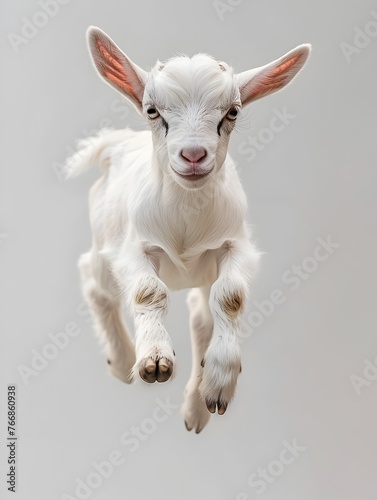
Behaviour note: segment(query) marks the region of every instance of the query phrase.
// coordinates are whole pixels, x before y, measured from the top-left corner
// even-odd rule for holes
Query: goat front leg
[[[150,383],[167,381],[174,374],[175,362],[175,355],[171,340],[165,328],[163,323],[168,307],[168,290],[166,286],[159,278],[157,274],[158,268],[158,256],[151,250],[143,246],[137,250],[128,254],[125,260],[118,261],[115,266],[115,271],[122,283],[125,283],[125,291],[130,309],[134,317],[135,331],[135,345],[136,361],[132,370],[134,376],[138,374],[146,382]]]
[[[211,287],[209,303],[213,317],[214,325],[212,338],[202,362],[203,370],[201,383],[199,389],[201,395],[204,400],[209,411],[214,414],[217,408],[218,414],[224,414],[228,405],[234,396],[237,381],[241,368],[241,353],[238,339],[239,329],[239,316],[245,304],[248,290],[258,259],[258,253],[249,241],[232,241],[227,242],[219,249],[218,258],[218,277]]]

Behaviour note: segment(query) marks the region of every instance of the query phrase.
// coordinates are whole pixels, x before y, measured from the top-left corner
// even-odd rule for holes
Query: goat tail
[[[108,167],[111,154],[114,147],[124,141],[125,137],[125,130],[101,129],[96,136],[86,138],[78,141],[77,150],[74,154],[67,159],[65,163],[65,177],[66,179],[77,176],[86,171],[91,167],[95,165],[99,166],[105,171]]]

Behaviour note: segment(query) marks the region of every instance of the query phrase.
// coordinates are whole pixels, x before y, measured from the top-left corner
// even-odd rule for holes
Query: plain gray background
[[[94,471],[92,463],[107,460],[111,452],[119,449],[125,461],[87,497],[95,499],[237,500],[368,500],[376,498],[376,407],[377,385],[371,368],[368,381],[363,374],[366,359],[373,363],[377,355],[375,303],[376,297],[376,59],[377,37],[353,37],[377,16],[377,3],[370,1],[224,0],[222,16],[212,0],[107,1],[71,0],[46,20],[37,1],[14,0],[1,6],[2,54],[1,202],[0,241],[1,269],[0,291],[1,305],[1,491],[6,492],[5,407],[7,383],[18,384],[18,498],[28,500],[64,499],[64,493],[76,498],[77,478],[84,480]],[[138,65],[149,69],[158,57],[161,61],[178,53],[206,52],[242,71],[272,61],[300,43],[311,42],[314,48],[307,67],[286,90],[258,102],[243,112],[229,149],[237,163],[249,203],[249,219],[258,245],[264,252],[253,300],[264,301],[276,287],[284,292],[285,301],[254,330],[246,320],[257,307],[251,301],[246,312],[242,371],[235,400],[224,416],[215,416],[200,435],[187,432],[177,408],[161,423],[150,422],[158,398],[180,405],[191,362],[185,292],[173,293],[167,324],[178,356],[178,375],[172,383],[128,386],[109,376],[104,356],[86,316],[80,315],[81,296],[76,265],[79,255],[90,247],[87,201],[88,189],[98,176],[98,170],[64,184],[59,177],[59,167],[77,139],[103,126],[144,128],[143,119],[96,75],[89,61],[84,36],[87,25],[97,25],[107,32]],[[19,373],[21,365],[31,367],[34,349],[40,352],[67,323],[75,321],[82,331],[25,384]],[[339,245],[294,292],[282,280],[283,274],[313,255],[318,239],[329,237]],[[269,468],[279,472],[261,495],[247,481],[259,468]],[[275,464],[286,441],[294,441],[306,450],[282,470]],[[133,453],[120,437],[134,426],[144,426],[150,433]],[[9,38],[10,33],[21,36],[25,18],[44,25],[16,48]],[[245,141],[259,134],[269,140],[252,160],[244,152]],[[279,133],[266,132],[272,118],[285,109],[292,117]],[[353,375],[366,379],[358,392],[351,381]],[[346,58],[344,44],[354,45],[361,44]]]

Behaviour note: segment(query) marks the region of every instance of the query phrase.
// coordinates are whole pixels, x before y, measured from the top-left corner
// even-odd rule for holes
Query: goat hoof
[[[111,362],[108,358],[107,360],[107,364],[110,365],[111,365]]]
[[[149,357],[144,364],[140,367],[139,372],[140,376],[145,382],[150,383],[159,382],[161,383],[167,381],[171,377],[173,370],[173,363],[166,358],[161,358],[156,361]]]
[[[173,369],[173,365],[171,361],[166,358],[161,358],[157,363],[158,367],[157,368],[157,381],[160,382],[164,382],[168,380],[171,377]]]
[[[226,411],[227,409],[227,405],[228,407],[227,403],[219,403],[219,401],[217,406],[218,408],[218,413],[219,415],[223,415]]]
[[[185,426],[188,432],[189,430],[189,433],[192,429],[193,428],[189,426],[186,420],[185,422],[184,420]]]
[[[210,401],[206,401],[206,405],[209,412],[211,413],[215,413],[216,411],[216,402]]]
[[[139,374],[142,379],[143,380],[148,383],[154,383],[156,380],[156,365],[155,361],[150,358],[143,363],[139,370]]]
[[[197,387],[189,384],[186,387],[184,401],[181,408],[181,412],[184,419],[186,428],[188,431],[195,430],[195,434],[199,434],[210,420],[211,416],[207,408],[205,401],[200,395]]]
[[[219,400],[217,402],[213,401],[208,401],[207,399],[206,404],[207,408],[209,412],[213,414],[216,413],[216,408],[219,415],[223,415],[226,411],[228,406],[228,404]]]

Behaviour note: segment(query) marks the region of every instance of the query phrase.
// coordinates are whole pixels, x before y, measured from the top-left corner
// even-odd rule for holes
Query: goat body
[[[241,107],[286,85],[302,69],[311,47],[303,44],[267,66],[235,75],[228,65],[202,53],[192,57],[175,57],[163,64],[158,61],[149,74],[137,66],[98,28],[89,28],[88,33],[89,48],[96,68],[105,81],[129,99],[150,124],[150,131],[103,130],[96,137],[81,141],[78,152],[67,161],[67,176],[73,176],[98,163],[104,172],[90,191],[90,219],[93,237],[91,251],[81,256],[79,263],[84,295],[93,312],[97,328],[105,341],[109,366],[113,375],[128,383],[138,375],[146,382],[164,382],[174,375],[176,362],[172,341],[164,326],[164,318],[167,312],[169,291],[190,288],[188,299],[193,358],[192,372],[186,388],[182,411],[187,429],[199,432],[207,423],[212,412],[223,414],[233,397],[241,367],[241,355],[238,341],[239,321],[260,255],[252,242],[246,221],[247,201],[234,164],[227,151],[230,135]],[[131,339],[121,315],[125,301],[134,319],[135,337]]]

